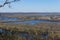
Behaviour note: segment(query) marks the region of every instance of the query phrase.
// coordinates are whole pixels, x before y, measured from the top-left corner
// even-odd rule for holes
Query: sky
[[[8,5],[3,6],[5,7],[0,8],[0,12],[60,12],[60,0],[21,0],[21,1],[9,4],[11,5],[11,8],[8,7]],[[0,5],[2,5],[4,1],[5,0],[0,0]],[[12,0],[10,0],[10,1],[11,1]]]

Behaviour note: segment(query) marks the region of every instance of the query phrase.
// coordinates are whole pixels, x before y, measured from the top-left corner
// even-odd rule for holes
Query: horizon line
[[[60,12],[0,12],[1,13],[60,13]]]

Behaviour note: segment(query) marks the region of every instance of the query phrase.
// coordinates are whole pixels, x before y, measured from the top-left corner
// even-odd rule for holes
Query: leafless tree
[[[21,0],[16,0],[8,1],[10,0],[5,0],[5,1],[1,6],[0,4],[0,8],[6,6],[4,5],[9,4],[9,7],[11,7],[10,4],[14,2],[20,1]]]

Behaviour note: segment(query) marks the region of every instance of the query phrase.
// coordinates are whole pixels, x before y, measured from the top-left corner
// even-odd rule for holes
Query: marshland
[[[0,40],[60,40],[60,14],[58,13],[0,13]]]

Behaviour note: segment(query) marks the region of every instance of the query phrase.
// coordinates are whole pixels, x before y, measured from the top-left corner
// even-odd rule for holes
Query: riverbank
[[[59,28],[60,24],[55,23],[51,22],[53,23],[49,22],[40,22],[42,23],[37,23],[32,25],[30,24],[8,24],[0,23],[0,28],[7,29],[12,29],[13,30],[15,28],[20,31],[24,31],[27,30],[27,31],[31,29],[32,30],[40,30],[41,28],[45,28],[41,30],[48,29],[50,29],[52,26],[52,31],[60,31],[59,29],[60,27]]]

